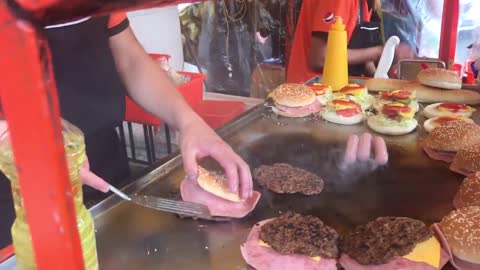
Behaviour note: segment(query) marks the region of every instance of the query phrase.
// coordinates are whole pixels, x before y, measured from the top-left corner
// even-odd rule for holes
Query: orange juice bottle
[[[322,83],[331,86],[333,91],[337,91],[339,90],[348,84],[348,70],[347,47],[347,34],[341,17],[337,17],[329,32],[328,36],[325,60]]]
[[[82,183],[80,177],[80,169],[86,159],[84,137],[82,132],[73,125],[62,119],[63,128],[62,132],[69,172],[69,176],[72,184],[72,194],[74,198],[74,203],[77,216],[77,222],[85,265],[85,270],[94,270],[98,269],[98,264],[93,220],[91,214],[86,208],[83,203]],[[23,201],[20,192],[20,188],[8,131],[7,131],[0,136],[0,170],[7,176],[11,183],[13,197],[16,215],[16,219],[11,229],[17,265],[17,270],[36,270],[36,265],[32,243],[23,205]]]

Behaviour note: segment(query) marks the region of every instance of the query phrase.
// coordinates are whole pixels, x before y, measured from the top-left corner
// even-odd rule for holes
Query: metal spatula
[[[123,199],[130,201],[141,206],[171,213],[177,214],[183,217],[190,217],[218,221],[226,221],[230,218],[212,216],[208,208],[204,205],[194,203],[175,200],[167,199],[159,197],[151,196],[139,195],[135,195],[131,198],[119,190],[114,187],[110,185],[110,190],[117,195]]]

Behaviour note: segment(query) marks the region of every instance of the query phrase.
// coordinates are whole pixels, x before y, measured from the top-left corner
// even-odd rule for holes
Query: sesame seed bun
[[[229,201],[238,202],[240,201],[240,197],[238,193],[234,193],[230,191],[227,180],[224,175],[219,174],[214,172],[210,172],[199,166],[198,178],[197,180],[200,187],[209,192],[219,197]]]
[[[465,178],[460,187],[455,197],[455,201],[461,202],[461,207],[476,206],[480,206],[480,171],[475,173],[471,174]]]
[[[424,127],[426,131],[430,133],[433,130],[438,127],[449,122],[446,122],[442,124],[435,122],[442,119],[442,117],[432,117],[434,118],[427,119],[424,123]],[[474,122],[472,119],[460,116],[448,116],[446,117],[457,118],[450,121],[463,121],[471,123],[475,123]]]
[[[419,82],[425,85],[435,87],[446,89],[461,89],[462,85],[462,81],[459,75],[454,71],[438,68],[429,68],[420,71],[417,75],[417,78]]]
[[[460,259],[475,264],[480,264],[480,207],[476,206],[470,206],[453,211],[442,220],[439,225],[454,255]]]
[[[476,144],[465,148],[457,152],[452,163],[456,167],[461,169],[464,170],[472,172],[480,171],[480,144]]]
[[[433,130],[424,141],[425,146],[434,150],[453,152],[456,152],[467,147],[477,144],[480,144],[480,127],[472,123],[468,123],[464,121],[451,121]]]
[[[269,96],[274,102],[280,105],[291,107],[300,107],[308,105],[313,103],[316,99],[316,95],[314,91],[310,88],[302,84],[287,83],[279,86],[272,91]]]

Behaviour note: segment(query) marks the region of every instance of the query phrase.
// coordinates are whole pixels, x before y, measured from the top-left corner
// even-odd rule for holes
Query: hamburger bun
[[[474,172],[480,171],[480,144],[476,144],[462,149],[457,152],[452,163],[453,167],[459,168],[465,171]]]
[[[225,176],[215,172],[208,171],[201,167],[199,167],[198,176],[197,181],[200,187],[209,192],[219,197],[229,201],[235,202],[239,202],[241,201],[238,191],[237,193],[231,192],[229,187],[228,182]]]
[[[471,108],[471,107],[464,104],[458,103],[459,106],[465,106],[465,108],[457,111],[451,111],[447,109],[440,109],[440,107],[438,107],[445,103],[436,103],[426,106],[423,112],[426,117],[429,118],[444,116],[457,116],[470,117],[475,110],[475,109]]]
[[[435,117],[428,119],[424,122],[424,129],[429,133],[436,128],[443,125],[448,122],[453,121],[464,121],[469,123],[473,123],[475,122],[471,119],[466,117],[460,116],[444,116],[440,117]]]
[[[472,123],[468,123],[464,121],[451,121],[439,127],[434,129],[427,137],[424,141],[424,146],[434,150],[444,151],[451,152],[456,152],[467,147],[475,145],[480,143],[480,127]]]
[[[480,264],[480,250],[479,246],[480,238],[480,206],[470,206],[453,211],[441,220],[439,226],[445,237],[452,251],[453,255],[462,260],[475,264]]]
[[[403,89],[403,88],[406,84],[413,83],[410,81],[394,79],[376,78],[371,78],[373,79],[368,79],[365,83],[365,87],[371,92],[378,92],[382,91],[391,90]]]
[[[333,123],[344,125],[352,125],[357,124],[363,121],[363,117],[364,118],[362,113],[355,115],[351,117],[346,117],[339,115],[334,111],[329,110],[325,110],[321,112],[321,114],[322,118],[327,121]]]
[[[287,83],[279,86],[274,89],[268,96],[276,103],[283,106],[292,107],[301,107],[309,105],[316,101],[316,95],[314,91],[310,88],[302,84]]]
[[[410,91],[416,91],[417,98],[418,102],[428,103],[447,102],[452,102],[463,103],[471,105],[480,104],[480,93],[474,91],[466,90],[452,90],[446,91],[440,88],[430,87],[417,82],[405,84],[402,89]]]
[[[471,174],[465,178],[455,196],[454,202],[458,202],[460,204],[461,208],[471,206],[480,206],[480,172],[476,171],[478,172]],[[454,203],[456,207],[460,206],[456,204],[458,203]]]
[[[446,89],[461,89],[462,85],[462,80],[458,74],[454,71],[445,69],[437,68],[428,68],[420,71],[417,75],[418,81],[424,85],[441,88]]]
[[[377,115],[369,118],[367,121],[368,126],[373,130],[378,133],[388,135],[402,135],[407,134],[411,132],[416,129],[418,123],[416,119],[411,119],[403,121],[403,123],[396,125],[395,124],[389,125],[385,125],[381,119],[385,117],[381,115]]]

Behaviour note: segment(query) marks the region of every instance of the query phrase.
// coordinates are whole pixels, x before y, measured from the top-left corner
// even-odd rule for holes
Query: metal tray
[[[241,257],[240,248],[253,224],[264,219],[271,218],[289,210],[317,216],[341,232],[380,216],[406,216],[422,220],[429,224],[438,221],[453,209],[451,201],[463,177],[450,171],[446,163],[430,160],[418,146],[418,140],[426,135],[420,127],[412,134],[395,137],[385,137],[391,158],[387,167],[374,169],[365,163],[347,172],[340,172],[336,166],[349,134],[368,131],[365,123],[353,126],[343,126],[327,123],[316,118],[300,119],[277,118],[264,105],[259,105],[218,131],[247,162],[253,168],[262,164],[285,162],[310,170],[324,177],[327,187],[319,196],[285,195],[276,195],[258,186],[254,187],[263,193],[257,208],[246,218],[225,223],[181,219],[176,216],[137,206],[112,197],[91,209],[95,220],[100,270],[135,269],[177,269],[212,269],[216,270],[237,269],[250,269]],[[179,155],[164,164],[153,168],[125,190],[129,193],[139,193],[177,198],[180,183],[184,176]],[[479,113],[473,116],[478,121]],[[423,116],[418,119],[423,123]],[[207,160],[206,165],[213,165]],[[454,269],[448,266],[443,269]]]

